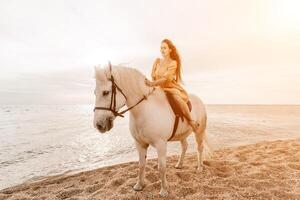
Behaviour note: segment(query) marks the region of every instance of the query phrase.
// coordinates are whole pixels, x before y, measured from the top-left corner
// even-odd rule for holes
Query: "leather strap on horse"
[[[170,138],[167,140],[169,141],[173,138],[177,129],[179,121],[179,117],[177,114],[175,117],[175,120],[173,128],[172,134]]]
[[[96,107],[95,106],[94,111],[98,109],[101,110],[107,110],[113,112],[114,115],[117,116],[124,117],[123,113],[124,114],[125,113],[136,106],[144,100],[148,99],[147,98],[147,96],[145,94],[137,103],[121,112],[117,112],[116,109],[116,89],[118,89],[122,94],[125,98],[127,101],[127,97],[126,96],[121,89],[117,85],[114,80],[114,78],[111,74],[112,88],[112,93],[110,106],[109,108],[103,107]],[[155,88],[153,88],[153,90],[147,95],[149,95],[154,92]]]
[[[131,109],[136,106],[144,100],[145,100],[148,98],[144,95],[142,99],[141,99],[134,105],[119,113],[118,114],[122,115],[123,114]],[[156,89],[154,88],[153,88],[152,92]]]
[[[167,91],[165,91],[166,96],[169,103],[172,109],[175,116],[175,121],[173,127],[172,135],[171,136],[168,140],[169,141],[173,138],[175,134],[178,127],[180,117],[183,123],[185,117],[187,120],[187,118],[184,114],[180,108],[180,107],[176,101],[171,93]],[[187,104],[189,108],[189,112],[190,110],[191,112],[192,106],[189,100],[187,103]]]
[[[124,114],[125,113],[136,106],[144,100],[148,99],[147,98],[147,96],[145,94],[137,103],[121,112],[116,111],[116,90],[119,90],[126,100],[128,99],[122,90],[116,83],[112,74],[112,66],[110,62],[109,61],[109,66],[111,77],[108,79],[112,82],[112,86],[110,106],[109,108],[105,107],[94,107],[94,113],[96,109],[97,110],[106,110],[110,111],[116,116],[124,117],[123,113]],[[153,89],[148,95],[148,96],[152,93],[154,92],[155,88],[153,88]],[[124,103],[124,105],[122,107],[126,105]]]
[[[112,82],[112,86],[110,106],[109,108],[103,107],[94,107],[94,111],[98,109],[101,110],[107,110],[113,112],[114,115],[116,116],[125,117],[121,114],[123,114],[126,112],[118,113],[116,110],[116,90],[118,89],[127,101],[127,97],[126,96],[116,83],[115,84],[114,78],[111,74],[110,81]]]

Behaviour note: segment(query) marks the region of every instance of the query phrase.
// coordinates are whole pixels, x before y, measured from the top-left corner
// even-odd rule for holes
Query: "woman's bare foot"
[[[190,120],[189,123],[193,129],[194,132],[198,129],[200,125],[197,121],[193,120]]]

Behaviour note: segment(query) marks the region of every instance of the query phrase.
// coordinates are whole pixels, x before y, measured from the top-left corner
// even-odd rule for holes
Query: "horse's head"
[[[93,123],[95,128],[99,130],[102,133],[109,131],[113,126],[113,122],[116,117],[116,113],[119,109],[125,105],[126,99],[125,95],[120,92],[116,87],[113,72],[111,65],[109,67],[103,68],[95,67],[95,75],[96,85],[94,93],[95,97],[94,122]]]

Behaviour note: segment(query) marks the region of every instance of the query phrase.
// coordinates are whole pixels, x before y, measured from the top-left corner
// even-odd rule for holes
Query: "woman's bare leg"
[[[182,110],[184,115],[187,119],[189,123],[192,127],[195,132],[199,126],[199,125],[194,119],[193,121],[190,115],[190,112],[187,104],[179,95],[173,94],[172,95],[176,101],[178,106],[180,106],[181,110]]]

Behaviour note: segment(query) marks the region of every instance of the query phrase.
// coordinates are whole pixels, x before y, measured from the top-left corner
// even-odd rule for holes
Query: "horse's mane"
[[[151,88],[145,85],[144,81],[146,77],[145,75],[141,73],[138,69],[130,67],[118,65],[114,65],[113,67],[112,65],[112,73],[116,82],[118,86],[127,91],[130,95],[134,95],[138,94],[143,95],[148,95],[151,90]],[[95,76],[97,80],[105,80],[106,78],[106,81],[110,79],[110,70],[107,66],[103,68],[96,68],[96,71]]]

